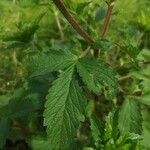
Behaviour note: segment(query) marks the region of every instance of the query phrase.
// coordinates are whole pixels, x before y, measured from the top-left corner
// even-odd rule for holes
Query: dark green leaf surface
[[[14,94],[7,105],[2,108],[2,112],[3,116],[13,119],[15,119],[28,116],[32,116],[34,113],[35,112],[39,109],[39,103],[37,102],[38,96],[38,95],[33,93],[28,95],[27,96],[27,92],[22,88],[17,90],[14,93]]]
[[[32,147],[33,150],[44,150],[42,149],[47,150],[51,150],[51,147],[48,141],[41,138],[33,138],[31,143]]]
[[[43,54],[44,53],[37,55],[39,56],[34,57],[30,62],[29,67],[30,73],[32,73],[32,77],[35,76],[37,76],[45,74],[49,72],[56,71],[60,70],[58,69],[62,69],[66,68],[75,62],[76,58],[76,56],[72,54],[68,51],[58,50],[51,50],[47,53]]]
[[[95,145],[98,149],[100,143],[102,142],[102,136],[103,132],[101,131],[103,131],[101,127],[101,124],[97,117],[96,118],[93,114],[90,119],[90,123],[91,123],[90,127],[92,132],[92,136],[94,140],[95,144]]]
[[[54,82],[52,88],[50,88],[49,93],[47,96],[47,100],[45,105],[44,120],[44,125],[47,126],[47,132],[50,146],[51,145],[52,150],[62,149],[66,150],[69,145],[72,141],[76,135],[76,131],[83,116],[85,109],[86,103],[86,99],[83,94],[81,89],[78,84],[73,77],[74,67],[75,66],[70,66],[65,72],[61,74],[59,78],[55,81]]]
[[[88,56],[88,57],[81,59],[77,65],[77,69],[79,73],[79,74],[82,78],[82,79],[89,89],[95,93],[96,94],[101,94],[102,92],[103,91],[106,97],[107,97],[111,99],[116,96],[118,86],[117,82],[116,75],[115,71],[107,64],[103,62],[103,61],[99,59],[97,60],[92,57]]]
[[[11,120],[7,118],[0,118],[0,149],[2,149],[5,144],[7,138],[11,129]]]
[[[132,44],[127,44],[129,45],[122,46],[122,50],[129,55],[132,59],[136,59],[136,58],[140,52],[140,49],[139,51],[138,47],[133,46]]]
[[[105,18],[106,14],[106,10],[104,8],[100,8],[96,13],[95,20],[98,21],[99,21]]]
[[[124,102],[120,110],[119,115],[118,126],[120,130],[120,131],[122,134],[126,134],[130,132],[132,133],[141,134],[142,130],[142,118],[140,108],[137,100],[132,98],[127,98]]]

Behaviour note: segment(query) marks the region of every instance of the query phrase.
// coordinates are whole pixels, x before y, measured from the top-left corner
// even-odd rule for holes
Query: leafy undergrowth
[[[93,1],[79,0],[75,1],[71,0],[21,0],[4,0],[0,2],[1,13],[0,14],[0,149],[5,150],[83,150],[146,150],[150,149],[150,145],[149,141],[150,137],[150,66],[150,46],[149,42],[150,36],[150,17],[149,0],[135,0],[131,1],[127,0],[116,1],[112,0],[97,0]],[[63,2],[71,15],[75,17],[67,21],[72,16],[66,17],[66,12],[61,2]],[[109,27],[106,25],[110,21]],[[73,20],[76,19],[77,25]]]

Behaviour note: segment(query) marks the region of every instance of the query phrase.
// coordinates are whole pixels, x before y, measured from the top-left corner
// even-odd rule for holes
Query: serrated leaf
[[[115,110],[109,113],[105,120],[106,120],[105,127],[105,136],[104,137],[106,141],[108,137],[108,139],[112,139],[111,138],[115,140],[118,138],[118,132],[119,134],[118,129],[118,114],[119,110],[117,109],[115,109]]]
[[[0,118],[0,149],[3,149],[4,144],[5,146],[6,140],[10,132],[11,128],[11,120],[7,118]]]
[[[136,47],[131,44],[127,44],[129,45],[122,46],[123,51],[129,55],[132,59],[136,59],[136,58],[140,52],[140,50]]]
[[[92,115],[90,119],[90,123],[91,123],[90,127],[92,132],[92,136],[94,140],[95,144],[95,145],[98,149],[100,144],[101,144],[102,140],[102,136],[103,132],[101,124],[99,120],[97,120],[99,119],[95,117],[97,116]]]
[[[121,135],[116,141],[117,148],[118,147],[124,148],[124,146],[129,145],[130,149],[132,149],[133,145],[135,148],[135,143],[138,144],[143,138],[141,135],[133,133],[126,133],[128,134]]]
[[[83,82],[86,84],[89,89],[90,90],[94,92],[94,93],[98,95],[102,93],[102,91],[103,91],[106,97],[111,99],[115,97],[116,95],[118,86],[116,77],[116,73],[109,65],[105,63],[101,60],[99,59],[97,60],[90,56],[87,56],[87,57],[80,59],[78,64],[77,65],[77,69],[79,73],[79,74],[82,78]]]
[[[114,140],[112,136],[113,128],[113,114],[111,112],[107,115],[109,116],[106,116],[105,121],[105,127],[104,140],[107,141],[108,141],[112,140],[114,144]],[[108,143],[109,143],[110,142],[108,142]]]
[[[46,13],[47,12],[44,12],[35,17],[31,23],[21,22],[20,21],[17,25],[18,30],[17,31],[7,35],[7,34],[3,36],[3,40],[7,42],[10,41],[18,42],[23,43],[24,43],[24,44],[29,42],[31,41],[33,36],[38,29],[39,27],[38,23],[39,25],[39,23]],[[10,46],[11,48],[11,45]]]
[[[76,56],[72,54],[68,51],[58,50],[50,50],[50,51],[46,53],[42,53],[37,56],[33,57],[29,64],[28,63],[29,68],[29,72],[33,74],[32,75],[31,77],[37,76],[45,74],[49,72],[56,71],[60,69],[63,69],[68,67],[72,64],[73,64],[76,58]]]
[[[137,134],[141,134],[142,130],[142,118],[140,109],[139,104],[137,100],[132,98],[126,98],[126,99],[123,104],[120,110],[119,115],[118,125],[119,129],[122,134],[126,134],[130,132],[133,133]]]
[[[61,149],[59,148],[64,149],[66,150],[74,138],[76,134],[76,131],[82,118],[85,111],[86,103],[86,99],[82,93],[82,91],[79,86],[77,81],[73,78],[74,68],[74,66],[70,66],[66,71],[61,74],[59,78],[55,81],[54,81],[53,85],[50,89],[46,99],[47,99],[45,106],[44,117],[44,125],[47,126],[47,134],[49,139],[49,143],[51,147],[52,150]]]
[[[111,44],[112,46],[111,42],[106,39],[103,39],[99,40],[99,39],[96,41],[95,42],[92,46],[93,49],[95,49],[93,50],[98,49],[102,52],[103,52],[110,49]]]

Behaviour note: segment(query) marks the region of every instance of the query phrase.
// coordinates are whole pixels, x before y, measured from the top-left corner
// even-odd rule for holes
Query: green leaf
[[[92,136],[94,140],[95,144],[95,145],[98,149],[100,144],[101,144],[102,140],[102,136],[103,132],[101,124],[97,117],[94,115],[92,115],[90,119],[90,123],[91,123],[90,127],[92,132]]]
[[[80,59],[78,64],[77,65],[77,69],[79,73],[79,74],[82,78],[83,82],[86,84],[89,89],[90,90],[94,92],[94,93],[98,95],[102,93],[102,91],[103,91],[106,97],[111,99],[115,97],[117,93],[118,83],[116,77],[116,73],[109,65],[105,63],[101,60],[99,59],[97,60],[90,56],[87,56],[87,57]]]
[[[102,52],[103,52],[110,49],[110,48],[112,44],[109,40],[105,39],[101,39],[99,40],[100,39],[96,40],[94,44],[92,46],[93,49],[96,50],[98,49],[99,50]]]
[[[29,73],[32,73],[32,76],[31,77],[37,76],[45,74],[49,72],[56,71],[60,69],[64,69],[68,67],[75,62],[76,58],[76,56],[72,54],[68,51],[58,50],[50,50],[50,51],[46,53],[42,53],[37,56],[33,57],[29,64],[28,65],[29,69]]]
[[[13,119],[25,117],[29,115],[30,116],[34,115],[34,114],[39,108],[39,104],[37,104],[36,98],[37,100],[37,95],[33,93],[28,95],[26,91],[22,88],[21,89],[15,90],[14,94],[11,98],[9,102],[6,106],[2,107],[2,111],[1,115],[5,117],[7,117]]]
[[[11,120],[7,118],[0,118],[0,149],[3,149],[4,144],[5,146],[6,140],[10,132],[11,128]]]
[[[132,59],[136,59],[136,58],[140,52],[140,49],[139,51],[138,47],[133,46],[132,44],[129,44],[121,47],[123,51],[129,55]]]
[[[76,135],[76,131],[82,118],[85,111],[86,103],[86,99],[83,94],[81,89],[78,84],[78,82],[74,79],[73,75],[74,71],[74,65],[71,65],[66,71],[62,73],[56,81],[54,81],[53,85],[50,89],[46,99],[47,99],[45,106],[44,119],[44,125],[47,126],[47,132],[49,139],[49,145],[50,143],[52,149],[56,150],[57,149],[67,149],[69,145],[73,140]]]
[[[37,110],[34,106],[32,101],[30,100],[24,99],[20,99],[18,100],[11,100],[9,104],[5,108],[7,112],[6,113],[7,117],[9,117],[13,119],[17,118],[21,118],[29,115],[32,113],[33,116],[33,113]]]
[[[143,104],[150,106],[150,94],[145,94],[147,95],[144,95],[139,98],[139,102],[141,102]]]
[[[105,133],[104,137],[107,142],[108,139],[112,139],[116,140],[118,137],[119,132],[118,129],[118,114],[119,110],[118,109],[114,109],[113,111],[108,114],[108,116],[106,116],[105,122],[106,120],[105,127]]]
[[[105,18],[106,14],[106,10],[103,8],[102,8],[98,9],[98,11],[96,13],[95,20],[98,21],[99,21]]]
[[[79,3],[77,6],[76,12],[79,14],[81,14],[83,11],[91,2],[82,2],[84,3]]]
[[[146,62],[150,60],[150,53],[149,49],[143,49],[139,54],[137,57],[137,59],[140,61],[144,61],[142,62],[146,61]]]
[[[105,130],[104,137],[104,141],[110,141],[108,143],[111,141],[113,141],[114,144],[114,140],[112,136],[113,128],[113,114],[111,112],[107,115],[109,116],[106,116],[105,121]]]
[[[142,130],[142,118],[139,104],[137,100],[132,98],[127,98],[124,102],[120,110],[119,115],[118,125],[119,129],[122,134],[126,134],[130,132],[133,133],[137,134],[141,134]]]
[[[49,145],[49,141],[45,140],[41,138],[33,138],[31,141],[32,149],[35,150],[44,150],[42,149],[47,150],[51,150],[51,146]]]
[[[144,138],[138,134],[132,133],[128,133],[124,135],[122,135],[119,137],[118,138],[116,141],[116,146],[122,148],[124,148],[124,145],[126,148],[127,144],[130,148],[130,149],[134,149],[131,147],[135,147],[135,142],[137,145],[140,141],[141,143],[141,140]]]
[[[10,41],[20,42],[21,44],[21,42],[25,43],[29,43],[32,39],[34,34],[35,34],[39,27],[39,23],[46,13],[47,12],[44,12],[40,14],[35,17],[31,23],[21,22],[20,21],[17,25],[17,31],[7,35],[7,34],[3,36],[3,40],[7,42]]]
[[[21,99],[17,101],[13,101],[10,105],[11,106],[7,108],[12,112],[10,114],[11,118],[19,118],[27,116],[32,113],[32,116],[35,111],[35,107],[34,109],[32,101],[28,100],[24,99],[26,100],[21,100]]]
[[[118,132],[119,134],[117,126],[118,124],[118,109],[115,109],[115,110],[109,113],[105,118],[105,127],[104,131],[103,140],[104,142],[102,143],[106,143],[104,145],[105,149],[113,149],[115,150],[115,144],[116,146],[115,142],[118,137]]]
[[[10,97],[7,95],[1,95],[0,98],[0,108],[2,108],[2,107],[7,105],[9,103]]]

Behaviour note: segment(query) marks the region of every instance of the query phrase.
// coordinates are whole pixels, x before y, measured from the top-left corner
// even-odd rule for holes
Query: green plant
[[[31,147],[36,150],[40,150],[44,149],[51,150],[76,150],[80,149],[89,150],[142,150],[148,147],[142,131],[146,132],[146,126],[142,130],[142,123],[145,118],[143,110],[149,111],[149,89],[148,85],[149,79],[149,51],[145,50],[140,51],[139,48],[148,48],[142,43],[136,43],[134,38],[138,37],[138,32],[145,34],[148,29],[148,24],[141,20],[136,30],[120,27],[114,37],[114,26],[118,25],[110,26],[110,33],[113,36],[109,39],[106,35],[111,18],[116,17],[113,13],[114,6],[117,1],[109,0],[99,3],[104,4],[106,1],[107,10],[101,9],[96,14],[96,23],[84,24],[86,21],[90,22],[93,16],[92,12],[84,18],[80,9],[85,9],[85,14],[88,13],[88,9],[94,10],[100,6],[98,1],[77,2],[75,6],[69,5],[71,10],[66,7],[68,1],[56,0],[51,0],[56,7],[51,6],[52,3],[32,0],[29,4],[36,7],[43,6],[47,8],[46,12],[42,10],[40,14],[31,18],[32,22],[28,23],[25,21],[18,21],[14,28],[14,32],[9,33],[3,32],[1,38],[1,45],[4,55],[10,49],[14,50],[13,57],[14,68],[20,67],[19,71],[24,73],[21,83],[16,81],[10,92],[0,91],[4,94],[0,97],[0,148],[8,149],[11,147],[17,148],[18,144],[8,144],[10,139],[13,143],[23,138],[23,149],[28,142],[27,150]],[[50,15],[54,17],[50,24],[53,28],[47,35],[47,25],[49,29],[46,16]],[[78,22],[70,12],[82,14],[78,16],[82,26]],[[28,2],[18,2],[19,7],[24,7],[21,9],[26,9]],[[99,35],[96,26],[101,26],[102,29]],[[117,33],[122,39],[118,41]],[[53,26],[56,21],[57,29]],[[68,22],[74,29],[69,28]],[[16,5],[17,1],[13,1],[13,5]],[[60,14],[57,9],[63,14],[63,18]],[[130,32],[135,32],[136,37]],[[17,72],[14,76],[18,79]],[[64,37],[66,32],[68,38]],[[135,24],[134,20],[130,25]],[[44,29],[39,27],[44,25]],[[100,16],[102,11],[104,15]],[[77,35],[74,30],[78,33]]]

